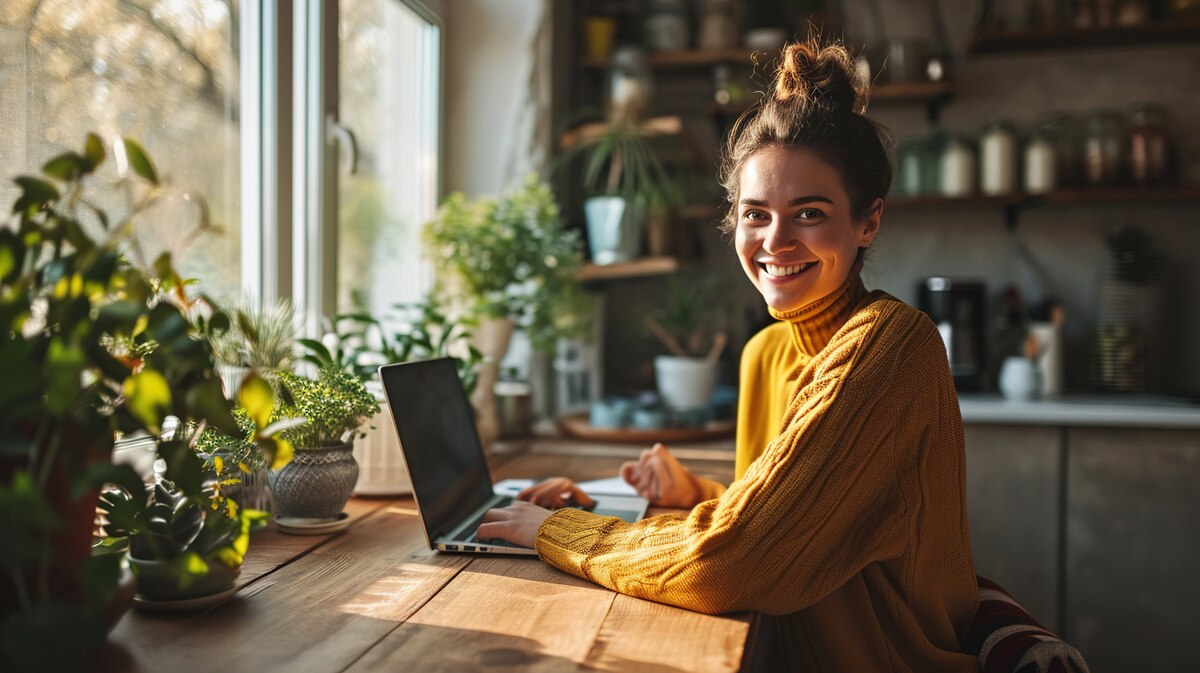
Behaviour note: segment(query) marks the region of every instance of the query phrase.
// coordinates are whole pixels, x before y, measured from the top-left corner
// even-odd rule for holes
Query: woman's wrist
[[[697,476],[689,470],[688,473],[694,483],[697,496],[695,502],[691,504],[694,506],[702,502],[720,497],[727,488],[718,482]]]

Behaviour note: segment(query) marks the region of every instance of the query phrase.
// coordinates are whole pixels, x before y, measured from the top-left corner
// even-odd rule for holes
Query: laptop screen
[[[423,521],[431,540],[445,534],[493,495],[490,476],[476,430],[473,413],[458,378],[455,361],[449,358],[382,366],[380,374],[402,446]]]

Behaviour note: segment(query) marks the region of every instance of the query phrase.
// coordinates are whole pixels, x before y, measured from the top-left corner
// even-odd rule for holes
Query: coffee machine
[[[956,389],[961,392],[975,392],[983,389],[986,375],[986,290],[983,281],[937,276],[923,279],[918,286],[918,307],[928,314],[939,330],[946,349]]]

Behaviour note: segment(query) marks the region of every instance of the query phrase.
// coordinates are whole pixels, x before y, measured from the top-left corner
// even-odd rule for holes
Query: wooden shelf
[[[1110,28],[1080,29],[1069,27],[1058,27],[1021,30],[986,29],[976,34],[968,45],[967,53],[972,55],[1047,51],[1068,51],[1127,46],[1157,46],[1165,42],[1179,42],[1200,41],[1200,17],[1180,17],[1173,20],[1159,20],[1136,26],[1115,26]]]
[[[679,260],[673,257],[661,257],[647,257],[627,262],[604,265],[586,263],[577,275],[577,279],[581,282],[595,282],[640,277],[666,275],[679,269]]]
[[[1113,188],[1073,189],[1038,195],[984,196],[957,197],[923,196],[890,196],[886,202],[887,207],[902,208],[1024,206],[1031,207],[1041,205],[1076,205],[1083,206],[1101,204],[1179,204],[1200,203],[1200,187],[1155,187],[1151,188],[1115,187]]]
[[[720,50],[692,50],[648,52],[647,60],[652,69],[680,69],[706,67],[725,64],[734,65],[751,65],[757,61],[762,62],[769,55],[765,52],[744,49],[724,49]],[[581,67],[592,69],[601,69],[609,67],[610,59],[599,60],[586,58],[581,61]]]
[[[950,98],[955,94],[956,90],[955,84],[949,80],[939,82],[911,82],[879,85],[872,88],[870,96],[870,102],[895,102],[899,103],[910,102],[931,102]]]
[[[1025,202],[1026,198],[1022,195],[1004,196],[987,196],[945,197],[933,195],[923,196],[915,196],[897,195],[888,197],[885,201],[885,213],[887,208],[942,208],[965,207],[989,207],[1019,205]]]
[[[917,82],[879,85],[872,88],[868,102],[881,104],[898,103],[922,103],[926,104],[944,101],[953,97],[956,91],[955,83],[948,82]],[[741,102],[724,104],[713,103],[708,106],[709,113],[732,117],[738,117],[752,106],[754,102]]]

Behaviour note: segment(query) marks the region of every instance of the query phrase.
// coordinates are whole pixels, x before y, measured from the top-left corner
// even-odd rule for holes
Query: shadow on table
[[[385,638],[361,657],[345,673],[360,673],[389,670],[452,671],[456,673],[473,670],[554,672],[559,671],[636,671],[648,673],[683,673],[684,669],[666,665],[612,656],[604,652],[602,644],[595,644],[583,663],[541,652],[544,642],[565,641],[550,632],[554,628],[571,629],[568,619],[555,626],[547,625],[547,637],[540,639],[407,622],[400,625]]]

